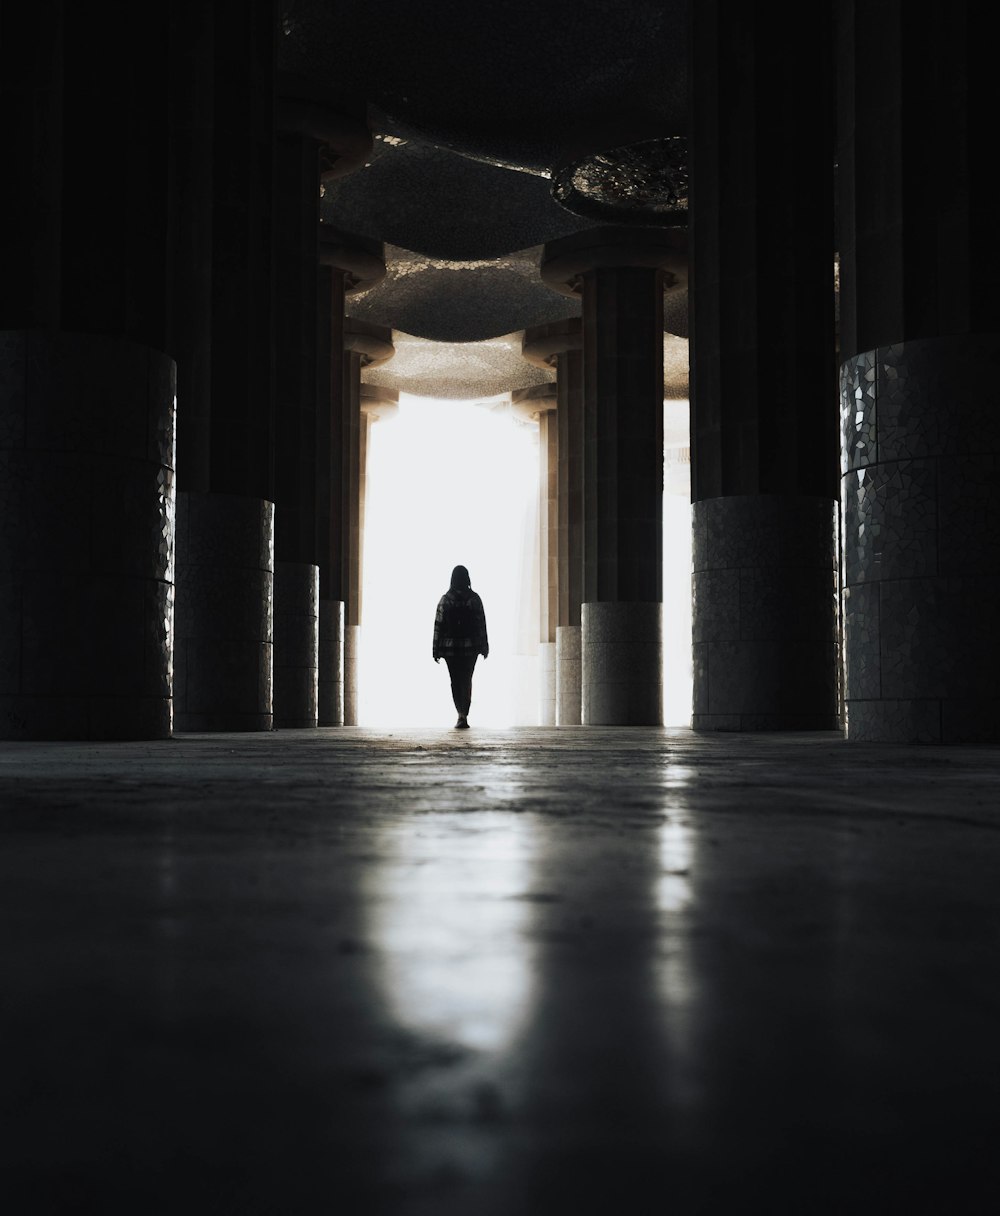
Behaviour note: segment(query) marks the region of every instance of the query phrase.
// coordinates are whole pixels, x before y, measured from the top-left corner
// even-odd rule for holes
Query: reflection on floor
[[[59,1213],[482,1216],[679,1213],[992,1213],[998,1210],[997,1112],[1000,1095],[1000,754],[997,750],[847,746],[837,735],[698,737],[686,731],[573,729],[478,732],[328,730],[260,735],[186,735],[165,743],[0,745],[4,1086],[11,1108],[2,1145],[4,1210],[19,1216]]]

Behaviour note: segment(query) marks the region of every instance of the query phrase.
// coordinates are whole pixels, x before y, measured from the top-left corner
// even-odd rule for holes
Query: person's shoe
[[[469,729],[469,726],[466,715],[459,715],[456,725],[456,729]]]

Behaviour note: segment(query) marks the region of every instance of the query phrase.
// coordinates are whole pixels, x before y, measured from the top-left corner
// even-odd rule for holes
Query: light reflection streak
[[[661,870],[655,891],[660,927],[660,948],[657,966],[657,987],[665,1012],[666,1033],[673,1062],[673,1081],[676,1097],[682,1104],[695,1103],[698,1099],[701,1071],[698,1031],[699,1012],[703,994],[696,968],[692,936],[699,907],[698,837],[683,793],[697,776],[693,769],[681,765],[666,764],[662,783],[671,793],[667,796],[668,816],[658,829],[659,858]]]
[[[459,817],[443,812],[395,822],[379,842],[380,861],[366,881],[366,903],[370,910],[369,933],[379,956],[378,975],[392,1015],[401,1025],[475,1051],[500,1052],[520,1033],[531,1006],[534,986],[534,953],[527,936],[533,913],[529,897],[534,831],[529,817],[497,811]]]

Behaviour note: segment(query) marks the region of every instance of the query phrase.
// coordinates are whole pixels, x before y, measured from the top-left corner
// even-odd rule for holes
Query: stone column
[[[995,238],[995,190],[983,163],[983,149],[992,145],[994,69],[988,40],[982,38],[963,5],[916,12],[902,5],[870,6],[845,2],[837,5],[838,147],[845,686],[848,740],[955,744],[1000,743],[1000,646],[997,642],[1000,595],[1000,417],[996,402],[1000,355],[1000,255]],[[926,189],[926,148],[946,148],[947,164]]]
[[[277,114],[275,261],[276,335],[275,347],[276,461],[274,708],[276,727],[310,727],[318,724],[319,670],[319,607],[321,556],[321,513],[316,509],[324,434],[328,427],[329,397],[321,400],[320,313],[317,279],[320,256],[320,194],[322,174],[358,164],[370,146],[370,135],[359,118],[344,115],[313,96],[311,86],[282,76]]]
[[[161,739],[171,733],[172,685],[175,363],[166,351],[174,189],[163,150],[171,139],[169,104],[173,60],[185,35],[166,11],[126,10],[113,21],[95,21],[92,9],[42,2],[5,10],[0,55],[0,92],[8,125],[4,188],[0,195],[0,234],[4,271],[0,281],[0,737],[28,739]],[[144,47],[142,71],[134,71],[135,46]]]
[[[662,721],[663,297],[664,289],[683,290],[687,278],[684,233],[675,229],[598,228],[547,244],[540,267],[544,281],[568,294],[580,293],[583,305],[585,442],[584,449],[584,601],[582,607],[582,720],[585,725],[659,725]]]
[[[836,450],[834,387],[833,170],[827,16],[803,53],[788,59],[781,15],[711,1],[694,9],[692,47],[691,327],[694,689],[693,726],[705,730],[837,729],[839,722],[837,665]]]
[[[344,704],[345,601],[342,583],[343,439],[346,364],[344,307],[346,295],[369,288],[386,273],[381,243],[345,234],[323,223],[320,227],[320,335],[321,403],[318,449],[317,512],[320,564],[319,637],[319,695],[318,722],[320,726],[344,726]]]
[[[558,574],[558,467],[557,392],[555,383],[549,383],[512,392],[512,406],[515,413],[537,425],[539,429],[539,508],[538,516],[539,598],[540,725],[556,725],[557,682],[556,677],[556,635],[559,597]]]
[[[345,329],[345,369],[342,428],[342,445],[341,586],[344,592],[345,614],[344,645],[344,725],[357,726],[358,655],[360,638],[362,603],[363,504],[362,492],[364,463],[367,449],[368,413],[363,411],[361,375],[364,368],[379,366],[394,355],[391,329],[349,317]]]
[[[578,726],[581,722],[581,607],[583,596],[583,451],[584,437],[582,323],[577,317],[525,330],[521,353],[530,362],[556,372],[558,476],[557,573],[558,602],[555,638],[556,674],[556,724]]]
[[[223,3],[186,17],[201,24],[200,36],[179,67],[174,157],[180,189],[170,343],[178,361],[177,599],[175,637],[175,727],[180,730],[271,730],[272,723],[274,521],[273,444],[273,327],[271,258],[274,79],[273,14],[269,3]]]

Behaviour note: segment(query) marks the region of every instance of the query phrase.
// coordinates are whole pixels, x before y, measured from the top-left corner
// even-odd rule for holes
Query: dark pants
[[[455,707],[459,715],[468,715],[471,703],[472,687],[472,677],[478,656],[477,654],[457,656],[445,656],[450,675],[452,694]]]

